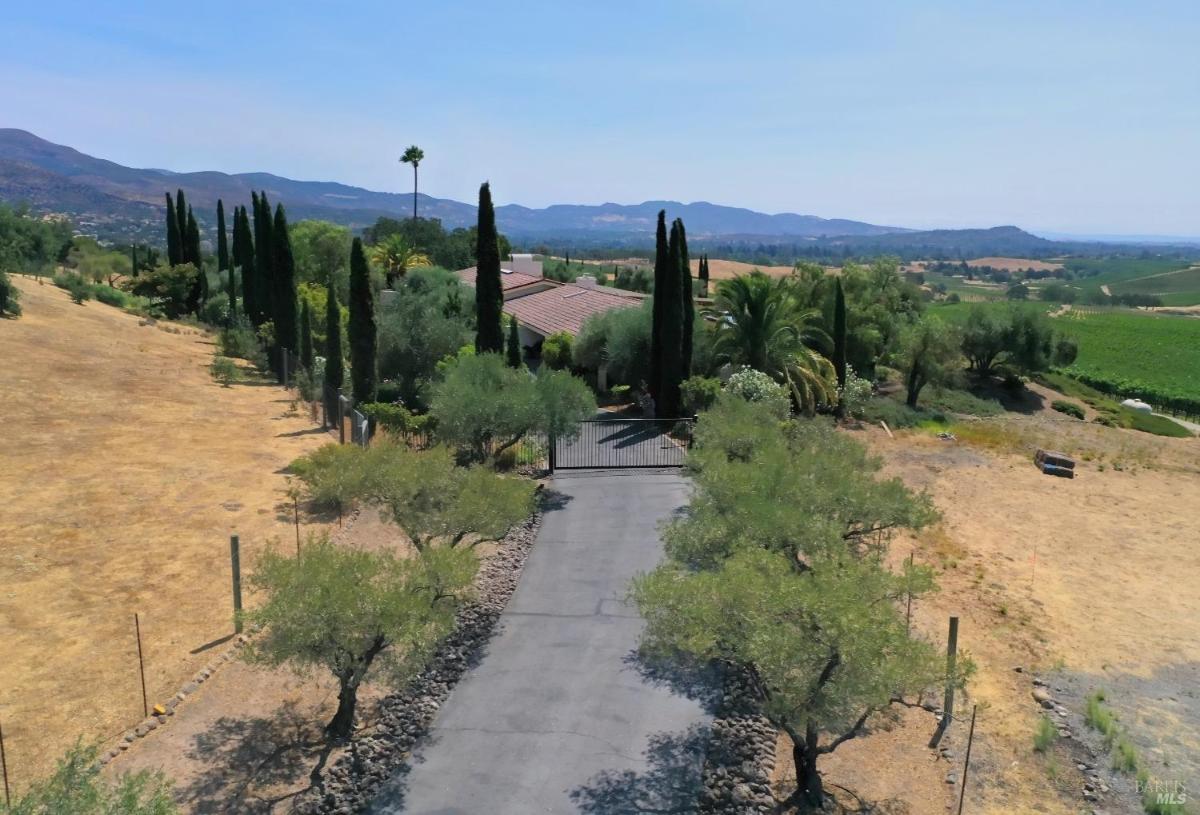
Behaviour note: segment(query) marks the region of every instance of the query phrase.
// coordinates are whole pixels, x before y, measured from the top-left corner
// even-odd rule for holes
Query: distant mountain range
[[[215,205],[222,198],[228,206],[249,202],[252,190],[266,191],[271,201],[285,204],[291,221],[317,217],[360,229],[382,216],[405,218],[412,212],[412,194],[377,192],[333,182],[299,181],[265,173],[228,174],[214,171],[179,173],[166,170],[130,168],[46,141],[25,130],[0,128],[0,201],[29,204],[34,210],[69,214],[82,231],[115,241],[163,242],[164,193],[182,187],[204,231],[215,235]],[[639,204],[555,205],[539,209],[512,204],[496,207],[498,228],[514,241],[526,245],[614,246],[645,247],[652,243],[657,213],[662,209],[686,222],[690,240],[701,246],[826,246],[862,254],[870,252],[1025,255],[1044,256],[1073,246],[1037,237],[1012,226],[987,229],[923,231],[791,213],[769,214],[703,202],[648,201]],[[476,221],[475,205],[419,194],[420,216],[440,219],[447,228],[470,226]]]

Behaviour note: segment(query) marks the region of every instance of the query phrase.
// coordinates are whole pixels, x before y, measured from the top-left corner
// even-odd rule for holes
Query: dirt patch
[[[756,269],[774,277],[788,276],[793,270],[793,266],[765,266],[729,260],[715,259],[709,259],[709,266],[710,280],[728,279],[740,275],[745,275]],[[698,274],[699,262],[698,258],[692,258],[691,263],[691,271],[694,276]]]
[[[1061,263],[1022,258],[996,257],[983,257],[966,261],[969,267],[980,267],[989,266],[996,269],[1010,271],[1026,270],[1043,271],[1053,271],[1063,268]]]
[[[875,429],[860,435],[885,460],[885,471],[931,493],[944,522],[919,536],[897,540],[891,554],[897,564],[910,554],[936,568],[941,591],[915,605],[914,626],[936,642],[945,643],[947,616],[960,616],[960,647],[971,654],[980,669],[958,714],[980,705],[967,799],[970,812],[1079,812],[1083,779],[1072,760],[1035,754],[1031,744],[1039,713],[1030,696],[1032,672],[1045,671],[1062,690],[1058,695],[1077,713],[1087,692],[1104,686],[1154,776],[1199,786],[1200,726],[1195,717],[1200,595],[1190,589],[1200,578],[1200,556],[1194,546],[1194,507],[1200,505],[1200,475],[1195,468],[1197,446],[1193,440],[1142,438],[1132,432],[1036,416],[1014,420],[1007,440],[1022,446],[1086,447],[1093,458],[1078,461],[1079,477],[1069,481],[1041,475],[1026,455],[1013,455],[1006,446],[946,442],[918,433],[899,433],[894,441]],[[935,779],[921,762],[938,760],[924,747],[932,728],[921,718],[862,740],[844,760],[841,749],[826,764],[830,780],[880,800],[901,799],[909,812],[943,812],[944,804],[929,789],[946,787],[942,763]],[[1133,799],[1129,792],[1100,804],[1124,812]],[[950,728],[953,738],[965,737],[965,720]],[[962,776],[960,741],[951,764]]]
[[[208,373],[214,339],[198,329],[164,323],[140,326],[138,318],[97,302],[75,305],[62,290],[19,277],[24,316],[0,326],[0,356],[12,362],[5,370],[3,392],[7,430],[0,480],[0,538],[5,542],[0,564],[0,625],[6,633],[5,659],[0,660],[0,705],[11,777],[17,790],[45,771],[78,736],[109,741],[143,718],[133,614],[140,614],[149,704],[169,697],[208,660],[231,631],[229,535],[240,534],[244,563],[250,563],[270,538],[292,541],[291,510],[282,469],[294,458],[328,440],[282,389],[271,385],[219,386]]]

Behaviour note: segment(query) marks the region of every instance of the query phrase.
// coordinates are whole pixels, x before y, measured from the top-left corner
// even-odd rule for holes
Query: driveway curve
[[[458,683],[435,720],[431,733],[404,773],[391,779],[369,809],[372,813],[419,813],[423,815],[529,815],[533,813],[680,813],[694,811],[709,719],[704,701],[712,686],[688,687],[653,673],[633,657],[644,622],[624,600],[632,576],[655,566],[662,556],[658,525],[686,503],[688,486],[678,473],[582,470],[554,477],[553,508],[547,512],[518,587],[482,660]]]

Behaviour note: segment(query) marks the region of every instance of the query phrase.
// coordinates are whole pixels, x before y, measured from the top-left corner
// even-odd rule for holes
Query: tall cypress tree
[[[515,369],[521,368],[522,357],[521,348],[519,342],[518,320],[513,316],[509,322],[509,329],[506,348],[506,361],[508,366]]]
[[[701,282],[701,296],[707,297],[709,293],[709,272],[707,254],[705,254],[701,257],[699,272],[699,278]]]
[[[272,238],[272,217],[270,207],[265,192],[258,196],[254,217],[255,261],[256,268],[255,283],[256,287],[255,300],[258,310],[258,324],[274,319],[273,289],[274,285],[273,274],[274,244]]]
[[[274,258],[273,262],[274,284],[273,294],[275,334],[278,345],[294,353],[298,350],[297,337],[297,291],[295,279],[295,266],[285,211],[282,204],[277,204],[272,231]]]
[[[691,376],[693,348],[694,314],[694,300],[690,267],[690,261],[686,238],[686,232],[682,219],[676,219],[679,235],[679,255],[681,314],[681,344],[680,359],[681,381]]]
[[[664,347],[662,334],[664,323],[664,312],[667,302],[676,291],[676,276],[669,273],[669,251],[665,220],[665,210],[659,210],[656,233],[656,248],[654,274],[654,288],[652,304],[652,327],[649,390],[656,402],[656,407],[661,407],[662,394],[661,389],[664,367]]]
[[[847,336],[846,305],[841,276],[835,281],[835,297],[833,327],[833,335],[834,345],[832,361],[836,372],[839,394],[837,409],[837,417],[842,418],[845,414],[844,392],[847,376]]]
[[[300,325],[300,355],[302,364],[307,371],[312,372],[313,368],[314,355],[312,338],[311,311],[309,302],[306,298],[302,303]]]
[[[253,325],[258,325],[260,321],[256,280],[257,275],[254,240],[251,230],[249,215],[246,209],[243,205],[240,210],[241,243],[239,264],[241,272],[243,307],[243,312]],[[237,227],[237,221],[235,217],[235,230]]]
[[[338,392],[344,382],[344,364],[343,359],[341,314],[333,281],[331,276],[326,293],[326,339],[323,384],[327,416],[335,422],[338,408],[337,401]]]
[[[476,353],[490,352],[503,353],[504,339],[501,317],[503,305],[500,258],[494,211],[489,185],[486,181],[481,185],[479,195],[476,259],[476,306],[477,320]]]
[[[184,244],[183,262],[195,265],[196,269],[191,288],[187,298],[187,310],[197,316],[207,299],[208,293],[207,279],[200,260],[199,239],[199,233],[198,224],[190,207],[187,212],[187,230]]]
[[[173,199],[169,191],[166,195],[166,218],[168,262],[171,267],[181,264],[181,255],[182,237]]]
[[[350,260],[349,338],[353,397],[357,405],[376,401],[377,383],[377,368],[376,359],[377,337],[373,295],[369,275],[369,270],[361,238],[356,237],[353,241]]]
[[[176,218],[178,222],[181,239],[179,255],[179,263],[185,263],[190,262],[189,257],[189,252],[187,228],[187,213],[188,211],[183,190],[177,188],[175,211],[176,209]]]
[[[131,277],[136,278],[138,275],[138,265],[137,248],[136,244],[131,244]]]
[[[223,205],[223,201],[219,199],[217,206],[217,248],[218,270],[223,271],[230,268],[230,260],[227,240],[225,214]]]
[[[655,300],[662,296],[664,302],[661,313],[662,323],[659,332],[661,350],[659,395],[656,400],[659,416],[671,418],[680,415],[680,384],[683,378],[682,353],[682,299],[679,292],[679,266],[681,254],[679,220],[672,223],[668,247],[668,258],[661,288],[656,285]]]

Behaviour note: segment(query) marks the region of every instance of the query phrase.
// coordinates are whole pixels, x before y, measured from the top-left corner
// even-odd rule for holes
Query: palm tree
[[[414,144],[406,149],[400,160],[403,163],[409,163],[412,165],[414,174],[414,184],[413,203],[414,209],[413,219],[417,220],[417,179],[419,163],[424,159],[424,154],[422,149]]]
[[[431,265],[429,257],[415,248],[403,234],[391,234],[371,248],[370,260],[384,271],[388,289],[393,288],[396,277],[403,277],[409,269]]]
[[[774,279],[758,270],[718,282],[713,308],[707,312],[717,323],[714,351],[717,362],[747,365],[769,375],[789,388],[798,408],[811,415],[819,404],[830,404],[836,396],[836,378],[832,364],[818,349],[829,348],[829,336],[819,327],[820,311],[800,308],[791,280],[784,278]]]

